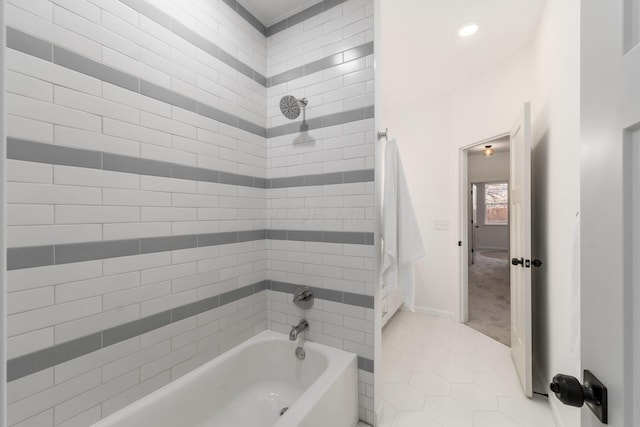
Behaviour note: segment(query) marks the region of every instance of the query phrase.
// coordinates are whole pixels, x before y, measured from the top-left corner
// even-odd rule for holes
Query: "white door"
[[[629,0],[581,1],[581,220],[581,362],[584,369],[589,370],[608,387],[609,426],[640,426],[640,322],[640,288],[637,265],[640,261],[638,229],[639,216],[638,203],[640,128],[640,0]],[[582,410],[582,427],[602,426],[586,406]]]
[[[510,133],[511,146],[510,151],[509,213],[511,263],[510,270],[511,304],[511,345],[512,355],[525,395],[531,398],[532,394],[532,336],[531,313],[531,143],[530,104],[526,102]]]
[[[475,264],[476,246],[477,220],[477,184],[471,184],[470,196],[470,210],[469,214],[471,219],[470,222],[469,232],[470,238],[469,246],[470,250],[470,264]]]

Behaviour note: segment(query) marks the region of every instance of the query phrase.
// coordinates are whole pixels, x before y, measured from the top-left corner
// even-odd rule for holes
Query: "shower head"
[[[292,120],[297,118],[300,114],[302,108],[306,107],[308,102],[306,98],[298,99],[291,95],[287,95],[282,97],[280,101],[280,109],[283,115],[287,118]]]

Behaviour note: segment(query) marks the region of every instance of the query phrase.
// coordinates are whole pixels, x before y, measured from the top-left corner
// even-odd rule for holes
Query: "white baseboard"
[[[446,318],[454,321],[458,320],[456,313],[450,311],[431,308],[416,306],[414,307],[415,312],[422,314],[429,315],[437,317]],[[400,309],[406,310],[404,306]]]
[[[503,251],[507,251],[510,249],[507,247],[478,247],[474,249],[477,251],[486,250]]]

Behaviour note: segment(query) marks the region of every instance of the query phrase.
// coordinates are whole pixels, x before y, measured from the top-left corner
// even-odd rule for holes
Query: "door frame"
[[[6,157],[5,106],[5,55],[6,47],[0,50],[0,255],[0,374],[0,427],[5,427],[7,423],[6,366],[7,356],[7,342],[6,338],[7,334],[6,325],[7,306],[6,253]],[[5,39],[5,0],[0,0],[0,27],[4,30],[0,32],[0,46],[6,46]]]
[[[458,212],[460,213],[459,234],[460,249],[459,264],[459,271],[460,277],[459,290],[458,323],[466,323],[468,320],[468,288],[469,236],[468,227],[470,219],[468,209],[468,190],[470,183],[468,175],[468,149],[476,146],[485,144],[498,139],[504,138],[509,136],[511,132],[507,131],[496,135],[473,143],[459,148],[459,201]]]

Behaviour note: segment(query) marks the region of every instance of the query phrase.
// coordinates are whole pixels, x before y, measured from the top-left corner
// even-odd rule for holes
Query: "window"
[[[508,183],[504,183],[497,183],[485,184],[485,225],[508,225]]]

